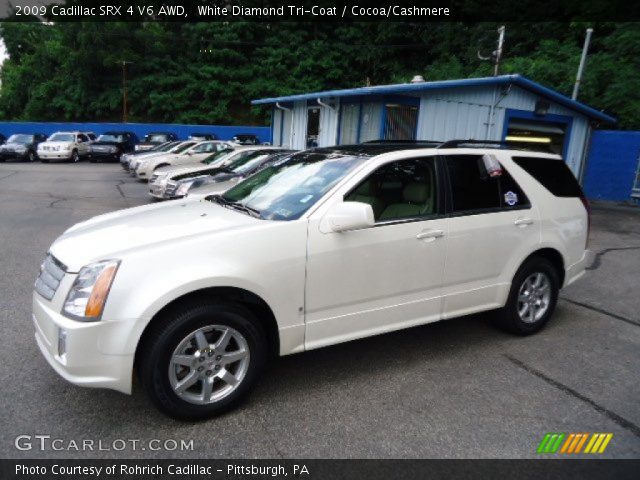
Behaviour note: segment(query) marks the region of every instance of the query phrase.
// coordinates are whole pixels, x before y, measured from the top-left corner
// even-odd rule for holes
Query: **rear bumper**
[[[581,259],[577,262],[573,264],[566,268],[565,279],[563,287],[570,285],[581,278],[586,272],[586,268],[587,268],[593,263],[595,256],[594,252],[590,250],[585,250]]]
[[[46,306],[43,299],[34,292],[32,317],[35,329],[35,338],[41,352],[51,367],[64,379],[79,386],[111,389],[130,394],[131,390],[133,363],[133,354],[116,354],[104,353],[107,347],[125,334],[128,327],[124,322],[80,322],[69,319],[55,312]],[[63,331],[64,341],[58,339]]]

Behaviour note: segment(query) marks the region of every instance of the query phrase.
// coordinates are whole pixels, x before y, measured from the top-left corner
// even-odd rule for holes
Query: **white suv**
[[[82,158],[86,158],[90,152],[91,139],[86,133],[80,132],[56,132],[49,137],[47,141],[43,142],[38,145],[37,154],[42,162],[59,161],[69,161],[78,162]]]
[[[232,407],[252,388],[268,356],[290,354],[390,331],[493,309],[498,324],[521,336],[539,331],[552,315],[561,288],[581,278],[591,258],[586,247],[589,219],[581,189],[561,158],[551,154],[484,148],[405,146],[377,144],[323,148],[300,152],[255,174],[220,196],[150,205],[102,215],[73,226],[53,243],[35,285],[33,312],[37,343],[48,362],[62,377],[78,385],[109,388],[130,394],[134,371],[156,405],[170,416],[186,419],[206,418]]]

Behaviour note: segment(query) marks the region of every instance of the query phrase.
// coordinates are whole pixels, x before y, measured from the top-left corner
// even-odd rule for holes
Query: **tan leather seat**
[[[384,207],[383,200],[376,195],[376,189],[373,181],[370,179],[361,185],[348,197],[348,201],[362,202],[371,205],[374,213],[374,217],[377,219]]]
[[[431,184],[421,183],[408,183],[403,190],[403,203],[398,203],[392,204],[386,207],[380,216],[378,220],[389,220],[399,218],[408,218],[433,213],[433,198]]]

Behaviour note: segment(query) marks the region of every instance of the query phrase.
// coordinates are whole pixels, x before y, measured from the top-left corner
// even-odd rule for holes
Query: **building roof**
[[[368,96],[392,94],[410,94],[422,91],[453,88],[460,88],[491,85],[516,85],[524,89],[544,97],[577,112],[606,123],[617,123],[616,118],[578,101],[572,99],[552,89],[546,87],[523,76],[516,74],[490,77],[434,81],[414,83],[385,85],[326,91],[252,100],[252,104],[256,105],[308,100],[314,100],[323,98],[353,96]]]

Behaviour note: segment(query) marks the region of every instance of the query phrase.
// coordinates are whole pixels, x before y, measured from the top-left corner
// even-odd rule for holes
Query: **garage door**
[[[509,121],[506,142],[516,142],[520,143],[531,144],[532,149],[544,151],[549,151],[559,154],[563,154],[566,136],[567,124],[514,119]]]

